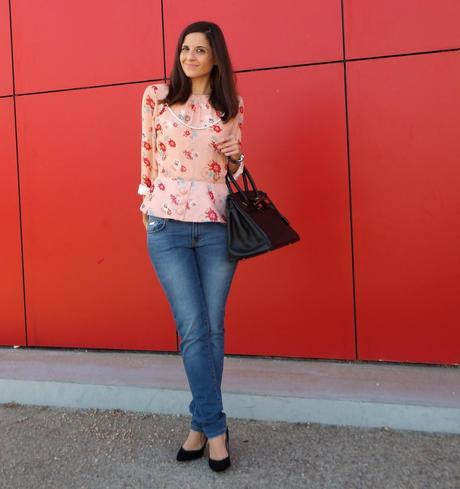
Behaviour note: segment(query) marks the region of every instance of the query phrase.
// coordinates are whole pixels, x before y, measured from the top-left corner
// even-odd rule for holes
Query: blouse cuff
[[[239,166],[237,170],[233,174],[233,176],[235,180],[243,173],[244,163],[243,161]]]
[[[149,191],[149,188],[144,184],[140,184],[138,188],[138,192],[136,192],[140,195],[147,195]]]

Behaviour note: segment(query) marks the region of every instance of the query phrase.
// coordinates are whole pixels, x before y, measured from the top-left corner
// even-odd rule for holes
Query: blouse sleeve
[[[241,143],[242,137],[243,113],[244,115],[244,104],[243,100],[241,96],[239,96],[239,104],[238,111],[235,117],[234,128],[234,133],[237,140]],[[237,170],[233,175],[235,180],[243,173],[244,163],[243,161],[239,166]]]
[[[158,167],[155,158],[155,152],[156,134],[154,126],[154,118],[156,111],[157,99],[149,84],[143,93],[141,111],[142,128],[141,147],[141,182],[138,188],[138,194],[142,195],[146,195],[151,187],[154,180],[158,173]]]

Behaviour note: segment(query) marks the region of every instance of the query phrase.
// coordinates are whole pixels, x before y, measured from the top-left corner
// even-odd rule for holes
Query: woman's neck
[[[197,95],[210,95],[211,91],[212,91],[210,83],[209,78],[205,80],[196,80],[192,82],[192,86],[191,90],[192,94]]]

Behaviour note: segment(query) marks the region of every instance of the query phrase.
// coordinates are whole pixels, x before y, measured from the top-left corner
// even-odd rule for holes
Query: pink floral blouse
[[[191,94],[186,103],[174,108],[157,101],[167,95],[168,87],[167,83],[156,83],[146,87],[142,100],[141,183],[138,189],[138,194],[145,195],[139,210],[150,215],[185,221],[203,222],[208,221],[226,223],[225,206],[226,198],[229,192],[225,181],[227,170],[227,156],[217,151],[216,145],[222,138],[234,135],[240,142],[244,110],[242,97],[238,96],[239,110],[236,116],[224,124],[220,118],[221,113],[212,107],[206,94]],[[243,171],[243,162],[234,174],[235,179],[239,177]]]

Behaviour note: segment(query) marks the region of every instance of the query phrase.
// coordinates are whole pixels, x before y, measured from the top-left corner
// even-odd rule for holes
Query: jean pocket
[[[168,221],[164,218],[153,216],[149,216],[149,218],[147,228],[147,233],[149,234],[156,233],[162,231],[166,226],[167,222]]]

